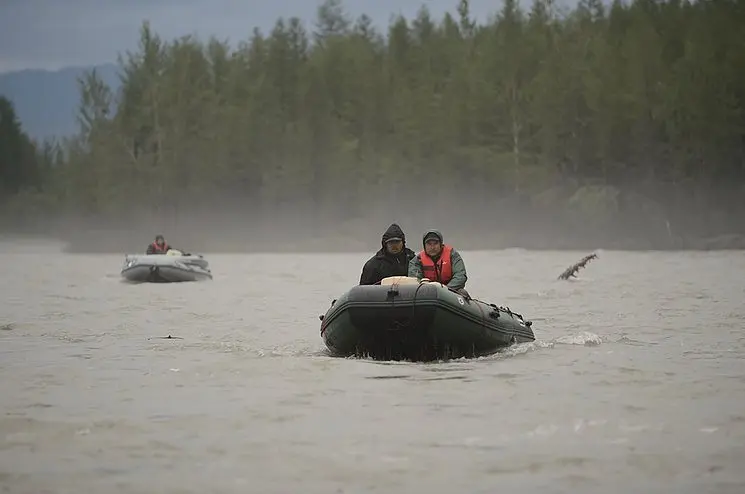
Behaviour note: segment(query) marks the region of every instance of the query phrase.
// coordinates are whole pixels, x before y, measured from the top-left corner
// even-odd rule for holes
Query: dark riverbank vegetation
[[[167,43],[143,23],[138,51],[120,56],[122,85],[116,94],[91,71],[80,82],[79,134],[56,143],[33,143],[25,136],[7,100],[0,100],[0,189],[5,229],[48,231],[86,245],[92,239],[71,226],[70,218],[106,234],[113,249],[137,230],[136,247],[161,230],[179,244],[194,243],[193,250],[214,248],[209,239],[219,233],[224,250],[265,248],[281,249],[280,240],[310,249],[312,238],[335,238],[317,248],[342,250],[345,237],[369,246],[392,221],[399,221],[416,246],[420,230],[435,226],[460,248],[745,248],[745,6],[738,0],[615,2],[606,8],[597,0],[582,0],[574,11],[558,12],[548,0],[536,0],[526,12],[508,0],[489,22],[475,23],[464,1],[442,19],[432,18],[424,8],[415,19],[396,18],[380,33],[366,17],[347,19],[339,2],[329,0],[320,9],[315,23],[280,18],[270,33],[255,31],[236,46],[214,39],[202,41],[189,36]]]

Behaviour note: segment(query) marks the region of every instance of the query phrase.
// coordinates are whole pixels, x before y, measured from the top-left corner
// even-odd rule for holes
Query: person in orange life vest
[[[155,242],[151,243],[148,247],[146,251],[146,255],[161,254],[165,254],[172,249],[166,242],[163,235],[159,234],[155,238]]]
[[[461,256],[454,248],[444,243],[443,235],[437,230],[428,230],[423,237],[424,250],[420,251],[409,263],[408,276],[419,279],[426,278],[430,280],[439,282],[453,290],[466,293],[465,288],[467,280],[467,274],[465,264]]]

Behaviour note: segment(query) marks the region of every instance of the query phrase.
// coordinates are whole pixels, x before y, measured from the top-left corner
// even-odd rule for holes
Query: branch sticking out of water
[[[584,257],[578,262],[572,265],[559,275],[558,279],[563,280],[567,280],[571,277],[576,277],[577,272],[582,268],[584,268],[589,261],[598,257],[595,253],[589,255]]]

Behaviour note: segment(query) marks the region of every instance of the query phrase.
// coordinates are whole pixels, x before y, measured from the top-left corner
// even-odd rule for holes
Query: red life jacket
[[[155,253],[160,253],[160,252],[164,253],[167,252],[168,248],[169,248],[167,243],[164,243],[162,247],[157,244],[155,241],[152,245]]]
[[[423,277],[433,281],[439,282],[445,285],[451,281],[453,275],[452,270],[451,255],[452,247],[446,244],[444,244],[439,258],[436,263],[427,255],[424,249],[419,254],[422,266],[422,271]]]

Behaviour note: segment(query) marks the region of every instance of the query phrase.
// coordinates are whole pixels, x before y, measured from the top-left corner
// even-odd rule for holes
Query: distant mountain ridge
[[[118,64],[106,64],[76,67],[66,67],[56,71],[37,69],[30,69],[0,74],[0,94],[10,99],[13,103],[18,117],[24,130],[31,138],[41,140],[49,138],[70,136],[76,133],[78,128],[76,118],[80,97],[77,79],[86,71],[96,68],[102,79],[114,88],[119,87]]]

